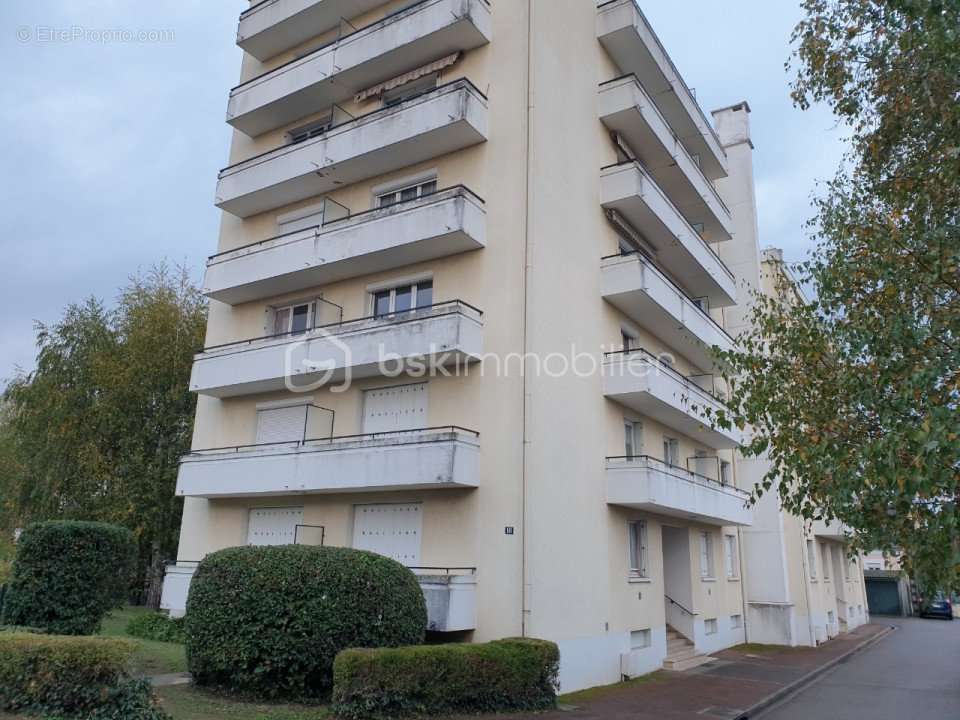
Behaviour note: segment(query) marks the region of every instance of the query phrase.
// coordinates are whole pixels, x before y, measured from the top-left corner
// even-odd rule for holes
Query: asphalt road
[[[960,720],[960,620],[948,621],[928,619],[873,617],[872,622],[894,625],[899,629],[871,647],[835,667],[812,685],[762,715],[762,720],[939,720]]]

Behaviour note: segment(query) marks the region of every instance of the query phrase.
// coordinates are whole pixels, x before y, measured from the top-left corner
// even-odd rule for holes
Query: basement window
[[[705,635],[714,635],[718,633],[718,622],[716,618],[711,619],[706,619],[704,623]]]
[[[642,629],[640,630],[635,630],[630,633],[631,650],[639,650],[651,647],[652,644],[651,629]]]
[[[739,629],[743,627],[742,615],[736,614],[730,616],[730,627],[734,630]]]

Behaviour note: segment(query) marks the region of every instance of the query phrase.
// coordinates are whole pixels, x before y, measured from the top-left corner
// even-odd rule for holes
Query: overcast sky
[[[3,251],[0,281],[0,381],[13,375],[16,366],[32,369],[35,351],[33,321],[56,322],[64,306],[92,294],[110,302],[129,275],[162,259],[187,265],[199,281],[205,257],[215,250],[219,214],[212,204],[217,171],[226,163],[229,135],[224,121],[227,93],[238,77],[240,54],[234,43],[238,13],[249,4],[237,0],[0,0],[0,65],[6,69],[0,87],[0,241]],[[642,7],[689,85],[707,110],[747,99],[751,105],[761,237],[761,244],[784,247],[787,260],[801,260],[810,244],[801,226],[810,214],[809,198],[816,181],[831,178],[843,152],[841,134],[825,109],[802,113],[791,106],[785,69],[790,31],[800,16],[799,0],[677,1],[650,0]],[[142,42],[123,41],[103,35],[102,31],[170,31]]]

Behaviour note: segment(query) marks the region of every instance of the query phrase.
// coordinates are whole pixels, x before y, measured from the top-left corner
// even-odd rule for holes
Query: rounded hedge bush
[[[340,650],[355,647],[396,647],[422,643],[427,621],[425,601],[414,573],[390,558],[342,547],[285,546],[232,548],[211,554],[201,562],[193,578],[187,602],[185,628],[188,665],[196,683],[261,697],[307,700],[327,698],[331,689],[333,661]]]
[[[6,590],[0,624],[39,627],[53,634],[68,635],[87,635],[97,633],[103,616],[122,604],[128,591],[137,558],[137,547],[132,533],[123,528],[103,523],[71,521],[52,521],[33,524],[27,527],[19,537],[11,578]]]

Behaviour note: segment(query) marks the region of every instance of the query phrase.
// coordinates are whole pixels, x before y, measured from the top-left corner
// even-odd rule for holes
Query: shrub
[[[157,706],[148,682],[131,678],[126,671],[135,645],[127,641],[117,639],[0,633],[0,711],[23,712],[52,717],[105,720],[160,720],[169,717]]]
[[[63,522],[58,521],[33,524],[24,530],[20,537],[11,579],[7,588],[1,623],[42,627],[55,634],[72,635],[94,634],[98,630],[102,619],[110,610],[120,605],[127,591],[136,560],[136,544],[129,530],[107,524],[71,521]]]
[[[9,633],[32,634],[45,634],[45,629],[21,626],[0,625],[0,633]]]
[[[371,718],[383,719],[425,714],[434,715],[505,711],[537,711],[554,707],[558,685],[559,651],[555,643],[531,639],[508,639],[482,644],[455,644],[387,649],[352,649],[341,652],[334,662],[333,710],[341,717],[356,720]]]
[[[158,612],[152,612],[136,616],[129,621],[126,628],[126,634],[130,636],[148,640],[177,643],[185,643],[183,618],[172,618],[166,614]]]
[[[200,563],[193,579],[188,599],[185,625],[188,666],[196,682],[266,698],[309,700],[327,697],[332,683],[332,668],[335,655],[344,648],[399,646],[420,643],[424,637],[427,618],[424,598],[415,576],[404,566],[384,556],[346,548],[301,546],[237,547],[211,554]]]

